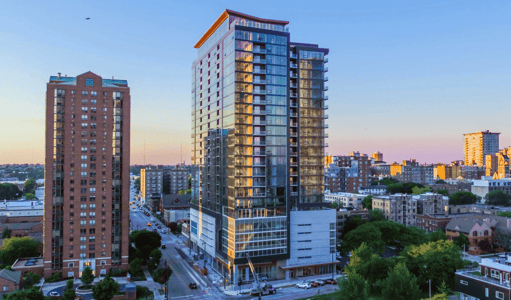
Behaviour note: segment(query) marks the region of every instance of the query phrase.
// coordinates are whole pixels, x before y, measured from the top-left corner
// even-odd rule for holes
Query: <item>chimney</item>
[[[61,79],[61,72],[59,72],[58,75],[58,79]]]

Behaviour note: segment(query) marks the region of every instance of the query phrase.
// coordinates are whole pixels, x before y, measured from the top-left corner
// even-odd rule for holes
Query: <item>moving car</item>
[[[296,287],[299,288],[307,289],[311,288],[311,284],[308,283],[304,281],[304,282],[296,284]]]
[[[166,245],[164,244],[162,244],[161,247],[162,249],[166,249]]]
[[[197,289],[197,284],[193,282],[189,284],[189,288],[192,289]]]
[[[326,281],[325,279],[325,284],[333,284],[333,285],[337,284],[337,281],[334,279],[327,279]]]

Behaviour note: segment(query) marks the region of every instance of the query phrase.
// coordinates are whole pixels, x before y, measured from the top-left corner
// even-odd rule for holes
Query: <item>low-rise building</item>
[[[387,190],[387,186],[385,185],[371,185],[369,186],[360,188],[358,192],[360,193],[358,194],[369,195],[381,195],[385,194]]]
[[[43,231],[43,223],[41,222],[33,222],[27,223],[29,222],[25,223],[0,223],[0,231],[4,232],[3,231],[7,228],[11,231],[11,236],[14,237],[18,237],[29,236],[32,234],[38,233],[42,233]]]
[[[349,207],[356,208],[362,208],[362,200],[368,195],[351,193],[346,193],[340,192],[342,193],[329,194],[325,194],[324,199],[325,202],[334,203],[336,203],[345,208]]]
[[[469,248],[465,250],[472,255],[479,255],[485,253],[484,249],[481,249],[481,241],[486,240],[491,245],[496,242],[497,231],[509,231],[511,228],[511,219],[507,219],[506,217],[492,216],[472,216],[456,218],[449,222],[446,227],[446,236],[452,241],[457,237],[462,234],[468,237],[469,243]]]
[[[11,267],[14,271],[18,271],[21,272],[22,278],[28,272],[42,276],[43,276],[44,263],[44,259],[41,257],[30,257],[26,258],[23,258],[17,259]]]
[[[444,213],[440,214],[421,214],[416,216],[417,220],[416,226],[428,232],[434,232],[439,229],[444,231],[447,225],[454,217],[451,215],[447,215]]]
[[[484,176],[479,180],[472,180],[473,184],[471,187],[471,192],[474,194],[479,196],[483,198],[489,193],[493,191],[499,190],[511,196],[511,178],[495,179],[488,177]]]
[[[412,182],[421,184],[425,185],[434,183],[434,166],[425,164],[423,165],[419,164],[414,158],[410,160],[405,160],[401,163],[403,164],[393,163],[390,166],[390,175],[394,178],[401,182]]]
[[[437,183],[425,186],[430,187],[433,191],[437,191],[440,189],[448,190],[446,191],[450,194],[448,195],[461,191],[466,191],[471,192],[471,188],[472,184],[471,182],[461,182],[455,181],[454,183],[450,184],[449,183],[443,184]]]
[[[175,222],[173,223],[183,222],[190,219],[190,209],[176,210],[169,210],[165,209],[163,214],[163,218],[166,223],[170,223]]]
[[[412,197],[412,195],[400,194],[393,194],[395,195],[378,196],[374,196],[372,200],[372,208],[381,210],[383,214],[383,218],[397,222],[409,226],[416,225],[417,204],[417,200]]]
[[[441,194],[432,193],[428,192],[430,193],[426,193],[418,195],[414,195],[413,197],[417,202],[417,208],[418,214],[438,214],[443,212],[448,211],[449,201],[449,197]]]
[[[460,293],[460,299],[468,300],[483,299],[510,299],[511,295],[511,287],[510,283],[511,271],[511,257],[507,256],[506,258],[490,259],[492,258],[483,258],[476,269],[464,270],[460,270],[455,273],[455,291]]]
[[[17,271],[11,271],[6,269],[2,269],[1,271],[0,269],[0,286],[2,286],[2,292],[5,293],[13,292],[14,291],[20,289],[22,283],[22,279],[21,272]]]
[[[169,195],[163,195],[159,204],[159,211],[163,214],[165,209],[166,210],[190,210],[191,194],[171,194]]]

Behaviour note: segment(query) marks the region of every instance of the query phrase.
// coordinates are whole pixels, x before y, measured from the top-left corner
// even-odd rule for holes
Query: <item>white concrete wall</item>
[[[309,265],[332,262],[332,255],[330,252],[330,224],[336,222],[336,211],[332,209],[318,211],[291,211],[290,226],[290,259],[287,260],[287,266],[294,266]],[[311,250],[298,250],[301,249],[310,249]],[[335,224],[333,230],[335,233]],[[306,234],[303,232],[311,232]],[[304,242],[302,241],[310,241],[311,242]]]
[[[215,258],[215,219],[207,214],[202,213],[192,208],[190,210],[190,239],[195,243],[202,249]],[[193,232],[194,225],[193,222],[197,223],[197,233]]]

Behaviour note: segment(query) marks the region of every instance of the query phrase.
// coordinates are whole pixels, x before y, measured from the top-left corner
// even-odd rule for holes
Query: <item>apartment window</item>
[[[88,103],[88,99],[82,99],[82,104],[87,104]]]
[[[87,215],[87,213],[85,212],[81,212],[80,215],[81,218],[85,218]]]
[[[107,110],[107,108],[103,108],[103,111],[106,112]]]
[[[80,209],[86,209],[87,207],[87,205],[85,204],[81,204],[80,207]]]
[[[75,238],[71,237],[70,236],[69,241],[73,241],[74,239]]]
[[[80,257],[81,259],[85,259],[86,257],[86,253],[80,253]]]
[[[298,224],[298,226],[311,226],[311,224]]]
[[[81,119],[84,120],[88,120],[88,115],[81,115]],[[83,128],[83,123],[82,126]],[[85,126],[87,126],[86,124]]]
[[[95,99],[91,99],[91,104],[96,104],[97,102],[97,100]],[[95,108],[94,107],[94,109],[95,109]]]
[[[89,217],[95,217],[95,212],[89,212]]]
[[[311,234],[311,232],[300,232],[297,234]]]
[[[309,259],[312,257],[310,256],[307,256],[303,257],[298,257],[298,259]]]
[[[88,127],[88,123],[82,123],[81,127],[82,129],[86,129]]]
[[[86,86],[93,86],[94,84],[94,80],[92,79],[86,79]],[[92,92],[91,93],[92,95]]]
[[[97,91],[91,91],[91,96],[97,96]]]
[[[496,291],[495,297],[498,299],[504,299],[504,294],[502,292]]]
[[[83,220],[84,221],[80,221],[80,225],[82,226],[86,226],[87,224],[87,222]]]
[[[80,250],[86,250],[86,245],[80,245]]]
[[[89,220],[89,224],[91,225],[95,225],[95,220]]]
[[[73,250],[74,246],[69,246],[69,250]]]
[[[87,233],[86,229],[80,229],[80,234],[86,234]]]
[[[74,233],[74,230],[72,229],[70,229],[70,233]]]
[[[96,205],[94,204],[90,204],[89,207],[91,209],[95,209],[96,207]]]
[[[96,192],[96,188],[90,188],[90,193],[95,193]]]
[[[100,265],[106,265],[106,260],[101,260]]]
[[[89,242],[95,242],[95,236],[90,236],[89,238]]]
[[[460,283],[463,285],[468,285],[468,282],[463,280],[460,280]]]

